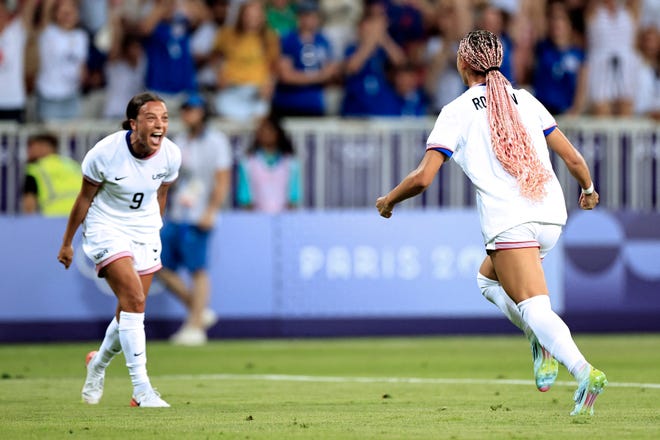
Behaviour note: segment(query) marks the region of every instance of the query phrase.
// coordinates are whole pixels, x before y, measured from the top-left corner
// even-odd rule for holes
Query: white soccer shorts
[[[499,234],[486,244],[486,250],[496,250],[513,249],[535,247],[539,248],[541,258],[544,258],[547,254],[556,244],[562,232],[562,225],[533,222],[528,222],[509,229]]]
[[[139,275],[145,275],[156,272],[162,267],[161,260],[161,245],[160,238],[150,243],[138,243],[112,230],[105,230],[88,234],[90,233],[83,233],[82,248],[88,258],[92,260],[96,266],[97,275],[102,269],[118,259],[129,257],[133,259],[133,264]]]

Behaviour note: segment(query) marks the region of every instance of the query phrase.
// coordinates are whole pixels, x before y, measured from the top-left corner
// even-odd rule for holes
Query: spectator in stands
[[[190,45],[190,40],[193,28],[195,24],[202,21],[206,10],[199,0],[189,0],[183,6],[179,6],[176,0],[154,0],[151,10],[144,18],[137,23],[138,33],[145,38],[144,44],[147,61],[147,69],[145,83],[147,89],[156,92],[171,105],[172,109],[178,110],[181,101],[187,93],[197,92],[196,73],[195,65]],[[176,113],[171,111],[170,116]]]
[[[71,210],[79,190],[82,177],[80,164],[72,159],[58,154],[57,151],[58,141],[55,135],[45,132],[32,135],[27,140],[27,154],[28,162],[25,172],[25,180],[22,198],[22,213],[27,214],[39,213],[44,216],[51,217],[66,217]]]
[[[236,196],[238,205],[243,208],[273,214],[298,207],[302,201],[300,166],[298,161],[295,157],[292,143],[281,125],[279,118],[274,115],[262,119],[257,127],[254,142],[247,152],[246,157],[239,162]]]
[[[191,48],[197,71],[197,81],[199,89],[205,92],[215,90],[217,82],[217,76],[215,62],[213,55],[213,51],[216,40],[216,36],[221,27],[225,25],[227,20],[231,0],[207,0],[208,14],[203,20],[195,29],[191,37]]]
[[[640,116],[645,116],[660,120],[660,30],[653,25],[649,25],[642,28],[639,33],[638,40],[638,65],[634,104],[634,114]]]
[[[165,224],[161,232],[163,269],[157,275],[185,306],[188,312],[185,322],[171,338],[172,343],[183,345],[201,345],[207,342],[207,329],[215,324],[217,317],[214,311],[207,308],[211,291],[208,269],[209,242],[216,223],[218,213],[230,191],[232,155],[228,138],[222,133],[209,127],[207,123],[208,111],[205,101],[198,95],[192,95],[183,102],[181,116],[185,132],[174,137],[174,142],[181,148],[182,162],[178,179],[171,189]],[[183,267],[190,275],[190,288],[176,271]]]
[[[265,10],[267,26],[281,36],[296,30],[297,25],[297,17],[295,7],[293,1],[289,0],[267,0]]]
[[[591,0],[586,13],[587,39],[589,98],[593,113],[597,116],[629,116],[633,114],[636,73],[635,47],[640,9],[639,0],[629,0],[622,2],[615,0]]]
[[[25,121],[25,111],[27,99],[27,93],[25,81],[25,54],[28,37],[32,30],[37,0],[26,0],[17,12],[9,9],[5,1],[0,2],[0,85],[0,120],[11,120],[21,122]]]
[[[425,62],[427,69],[425,76],[425,90],[431,100],[430,109],[437,114],[445,104],[449,103],[465,91],[465,86],[456,68],[455,56],[460,39],[472,29],[472,11],[469,3],[461,0],[440,0],[437,7],[436,22],[438,35],[429,38],[425,48]]]
[[[397,116],[414,117],[424,116],[428,113],[429,99],[421,85],[420,76],[418,70],[412,63],[405,63],[393,68],[392,79],[396,96],[397,108]]]
[[[573,43],[571,21],[565,6],[561,0],[555,0],[548,3],[548,36],[538,44],[535,50],[536,62],[532,78],[532,84],[535,96],[553,115],[568,114],[574,115],[583,113],[586,109],[586,81],[587,77],[584,51]]]
[[[128,32],[124,22],[122,11],[116,8],[110,12],[110,32],[111,42],[105,67],[105,78],[106,82],[103,114],[104,118],[119,118],[124,115],[126,103],[134,96],[145,89],[144,81],[146,70],[146,60],[141,40],[137,35]]]
[[[330,43],[320,32],[321,19],[317,2],[313,0],[300,0],[296,6],[298,17],[298,29],[281,38],[281,56],[277,65],[278,82],[272,104],[273,110],[281,116],[323,116],[327,111],[324,93],[325,87],[337,78],[340,72],[340,63],[333,58],[333,50]]]
[[[341,109],[341,115],[347,117],[384,116],[399,115],[399,105],[396,93],[389,80],[388,73],[389,67],[402,65],[407,61],[403,50],[390,36],[387,30],[387,17],[382,13],[363,16],[358,26],[358,36],[357,41],[347,47],[344,64],[344,94]]]
[[[61,120],[70,120],[81,116],[82,104],[81,95],[86,73],[86,64],[89,48],[89,38],[86,32],[78,27],[79,19],[79,9],[75,0],[45,0],[42,4],[42,14],[41,23],[43,27],[38,38],[39,64],[36,81],[37,113],[40,120],[47,122]]]
[[[277,64],[280,52],[279,39],[276,33],[267,27],[263,7],[261,0],[246,0],[239,7],[237,19],[235,24],[221,28],[217,35],[214,50],[220,59],[217,75],[217,90],[215,98],[215,110],[218,115],[235,120],[249,120],[266,116],[269,111],[274,89]]]

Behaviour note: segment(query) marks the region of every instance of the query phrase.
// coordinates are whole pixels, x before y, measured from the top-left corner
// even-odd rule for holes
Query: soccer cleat
[[[558,374],[558,362],[546,349],[542,347],[537,338],[533,335],[530,341],[531,345],[531,349],[533,357],[535,382],[538,390],[542,392],[548,391],[555,381]]]
[[[104,384],[104,372],[99,374],[98,372],[94,371],[90,365],[93,358],[97,353],[97,351],[92,351],[87,354],[86,358],[87,376],[81,393],[83,402],[90,404],[98,404],[103,394]]]
[[[604,373],[590,366],[589,376],[579,383],[578,387],[574,395],[575,406],[570,415],[593,415],[594,411],[593,406],[596,398],[601,393],[608,382]]]
[[[130,407],[170,407],[170,405],[161,398],[159,393],[155,390],[153,388],[149,388],[148,390],[136,396],[133,396],[130,403]]]

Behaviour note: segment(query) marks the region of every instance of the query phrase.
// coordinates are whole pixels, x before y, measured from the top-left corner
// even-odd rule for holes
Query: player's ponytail
[[[483,29],[468,33],[459,44],[458,54],[475,72],[483,74],[486,79],[486,95],[487,113],[492,147],[495,155],[505,170],[518,181],[521,194],[528,199],[537,201],[543,199],[546,193],[545,185],[551,177],[550,173],[543,165],[538,157],[530,136],[522,122],[518,111],[507,89],[510,83],[499,70],[503,55],[502,45],[496,35]]]

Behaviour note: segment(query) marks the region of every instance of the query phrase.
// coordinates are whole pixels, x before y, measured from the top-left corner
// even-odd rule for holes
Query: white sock
[[[589,364],[581,353],[573,340],[569,329],[560,317],[552,310],[549,295],[539,295],[520,302],[518,307],[525,321],[534,332],[542,346],[546,348],[558,361],[564,365],[575,378],[579,381],[581,377],[580,373],[583,368]]]
[[[114,357],[116,355],[121,352],[121,345],[119,337],[119,325],[115,317],[113,317],[106,330],[105,335],[97,354],[92,360],[93,364],[92,366],[96,371],[100,373],[104,371]]]
[[[504,290],[499,282],[486,277],[479,272],[477,275],[477,283],[484,297],[497,306],[511,322],[524,332],[525,336],[529,339],[533,336],[533,332],[524,320],[518,307],[515,303]]]
[[[147,374],[146,364],[147,360],[146,353],[146,338],[144,328],[144,313],[132,313],[120,311],[119,330],[119,336],[129,372],[134,389],[134,394],[138,394],[146,390],[151,386]]]

